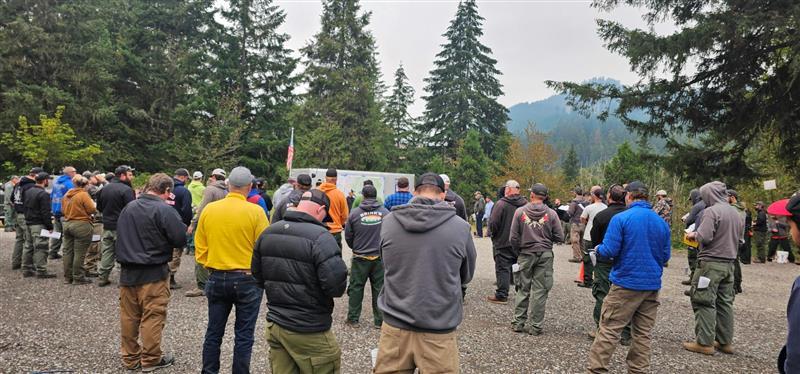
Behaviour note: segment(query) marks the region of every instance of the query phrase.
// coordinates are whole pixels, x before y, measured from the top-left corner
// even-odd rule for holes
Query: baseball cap
[[[114,172],[115,175],[121,175],[126,173],[129,172],[135,171],[135,169],[127,165],[121,165],[117,167]]]
[[[297,183],[303,186],[310,187],[312,184],[312,180],[309,174],[299,174],[297,177]]]
[[[732,189],[729,189],[726,191],[728,196],[732,196],[738,198],[738,192],[736,190]]]
[[[228,183],[235,187],[244,187],[252,184],[255,179],[252,174],[248,168],[242,166],[238,166],[233,169],[230,174],[228,178]]]
[[[327,169],[325,176],[328,177],[337,177],[338,174],[336,169],[334,168],[331,168]]]
[[[195,179],[202,179],[203,177],[203,173],[200,171],[195,171],[192,176],[194,180]]]
[[[451,183],[449,176],[445,174],[441,174],[439,175],[446,185]]]
[[[303,193],[302,198],[301,196],[301,201],[304,200],[310,201],[319,205],[325,206],[326,216],[322,221],[331,221],[328,219],[330,215],[329,211],[330,207],[330,201],[327,195],[322,191],[317,189],[313,189]],[[308,196],[305,195],[310,193],[310,195]]]
[[[663,190],[658,190],[656,194],[658,196],[667,196],[667,192],[666,191],[662,189]]]
[[[629,192],[637,192],[646,195],[649,193],[647,186],[642,182],[637,180],[631,182],[627,184],[626,191]]]
[[[372,185],[365,185],[362,189],[362,194],[364,198],[376,198],[377,196],[377,189]]]
[[[509,180],[505,183],[505,187],[516,188],[520,188],[520,183],[515,180]]]
[[[213,175],[225,177],[227,176],[227,174],[224,169],[218,168],[217,168],[212,171],[211,175]]]
[[[189,172],[187,169],[183,168],[180,168],[175,171],[175,176],[182,176],[189,177]]]
[[[49,179],[49,177],[50,177],[48,173],[42,171],[42,172],[37,173],[35,177],[35,180],[37,183],[42,181],[45,180]]]
[[[29,175],[38,175],[38,174],[43,172],[44,171],[43,168],[39,167],[34,167],[29,171]]]
[[[444,192],[445,190],[445,182],[441,176],[434,173],[429,172],[420,176],[420,177],[415,186],[416,189],[423,185],[430,185],[438,187]]]
[[[549,193],[548,189],[545,185],[540,183],[535,183],[537,184],[533,184],[529,191],[534,194],[541,197],[547,197]]]

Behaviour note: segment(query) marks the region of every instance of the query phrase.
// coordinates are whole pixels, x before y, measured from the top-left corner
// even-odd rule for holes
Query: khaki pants
[[[328,331],[316,333],[303,333],[295,332],[285,329],[278,325],[267,321],[267,341],[270,347],[269,358],[272,373],[340,373],[341,361],[341,350],[332,331]]]
[[[181,257],[183,253],[183,249],[181,248],[174,248],[173,251],[172,255],[172,259],[168,264],[169,269],[170,273],[174,275],[176,273],[180,266],[181,262]]]
[[[93,240],[89,246],[86,253],[84,264],[84,268],[85,272],[97,273],[98,271],[97,265],[101,258],[100,247],[100,240]],[[92,236],[101,237],[103,232],[103,223],[93,223],[93,229]]]
[[[608,364],[620,339],[620,335],[625,327],[631,323],[631,345],[626,360],[629,373],[644,373],[649,372],[651,349],[651,331],[656,322],[657,309],[660,304],[658,300],[658,291],[637,291],[622,288],[613,284],[603,303],[600,324],[596,337],[590,349],[588,373],[608,373]]]
[[[62,245],[63,258],[64,278],[69,281],[78,281],[84,279],[85,276],[83,267],[86,252],[88,247],[91,243],[91,239],[93,228],[91,223],[86,221],[64,221],[62,226],[63,228],[62,236],[63,240]]]
[[[392,326],[384,322],[382,326],[376,363],[373,373],[403,373],[412,374],[417,367],[421,373],[459,373],[459,355],[455,331],[443,334],[417,332],[400,329]]]
[[[143,368],[151,367],[159,363],[162,356],[161,343],[162,333],[167,315],[167,308],[170,296],[168,280],[164,279],[151,283],[135,286],[119,286],[120,294],[121,353],[123,364],[126,368],[131,369],[141,362]],[[138,342],[140,336],[142,344]]]
[[[573,257],[575,259],[582,259],[582,238],[584,230],[584,224],[580,224],[572,223],[570,226],[570,242],[572,247]]]
[[[724,345],[733,343],[734,332],[734,319],[733,304],[735,295],[733,284],[734,263],[704,261],[700,260],[697,268],[692,279],[691,296],[691,302],[695,317],[695,330],[697,343],[707,346],[712,346],[715,340]],[[703,289],[697,289],[700,276],[711,279],[708,287]]]

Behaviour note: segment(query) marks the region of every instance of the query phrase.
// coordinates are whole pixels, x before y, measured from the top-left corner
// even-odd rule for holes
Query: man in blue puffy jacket
[[[63,232],[62,219],[63,221],[62,204],[62,200],[68,191],[73,188],[72,178],[76,175],[76,169],[70,165],[63,168],[62,175],[58,176],[54,181],[51,193],[51,208],[54,218],[54,231],[59,232]],[[57,259],[61,258],[59,252],[62,242],[61,237],[50,239],[49,259]]]
[[[629,322],[632,326],[632,342],[626,361],[630,372],[648,372],[650,363],[650,333],[655,323],[659,304],[658,295],[660,289],[663,267],[669,259],[671,250],[669,226],[652,210],[648,200],[648,189],[642,182],[634,181],[626,186],[627,194],[625,198],[628,209],[616,215],[611,219],[602,243],[593,250],[590,256],[614,260],[609,278],[613,286],[604,300],[598,332],[590,350],[588,373],[608,373],[608,364],[619,341],[621,332]]]

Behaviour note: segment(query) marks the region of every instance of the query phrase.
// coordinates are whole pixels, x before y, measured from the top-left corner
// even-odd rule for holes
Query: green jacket
[[[350,210],[354,210],[354,209],[358,208],[363,200],[363,195],[359,194],[355,199],[353,203],[350,208]],[[376,199],[377,203],[383,204],[383,200],[379,195]]]
[[[192,207],[197,207],[201,202],[203,198],[203,194],[206,187],[200,182],[193,179],[187,187],[191,194],[192,198]]]

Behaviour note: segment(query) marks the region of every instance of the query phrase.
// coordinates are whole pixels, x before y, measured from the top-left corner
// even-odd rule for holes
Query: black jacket
[[[185,186],[184,182],[174,178],[173,177],[174,187],[171,200],[166,203],[170,204],[178,212],[184,224],[188,226],[191,222],[193,217],[192,202],[192,197],[190,191]]]
[[[594,218],[592,228],[590,232],[591,240],[593,247],[601,244],[605,236],[606,231],[613,216],[621,212],[626,210],[627,206],[623,203],[613,203],[605,209],[597,213]]]
[[[120,214],[116,226],[117,230],[116,253],[117,262],[123,265],[158,265],[165,264],[171,260],[173,248],[182,248],[186,243],[186,232],[187,228],[176,211],[157,196],[146,194],[142,194],[139,199],[127,204]]]
[[[753,231],[760,232],[767,232],[767,215],[763,209],[756,209],[756,219],[752,226]]]
[[[128,182],[123,182],[116,178],[115,178],[98,193],[97,204],[97,210],[102,212],[102,222],[105,230],[117,230],[117,221],[123,208],[130,202],[136,198],[133,190],[130,186]]]
[[[15,212],[21,214],[25,214],[24,203],[24,196],[26,191],[35,185],[35,181],[27,176],[23,176],[14,188],[12,194],[12,200],[14,207]]]
[[[24,203],[26,225],[43,225],[52,232],[53,228],[52,215],[51,211],[50,196],[42,187],[34,184],[34,187],[28,188],[24,195],[25,196]]]
[[[266,291],[268,311],[267,320],[291,331],[304,333],[323,332],[331,328],[334,303],[333,298],[342,296],[346,287],[347,269],[339,253],[339,247],[325,225],[305,213],[294,211],[287,211],[284,216],[284,220],[273,223],[260,236],[254,247],[252,262],[252,275]]]
[[[467,213],[465,203],[462,197],[450,189],[446,191],[445,200],[446,202],[450,203],[450,205],[454,206],[456,210],[456,215],[461,218],[465,221],[467,221]]]
[[[515,213],[518,208],[523,206],[528,203],[521,195],[505,196],[497,202],[493,208],[488,222],[494,248],[510,248],[511,246],[509,239],[512,221]]]

